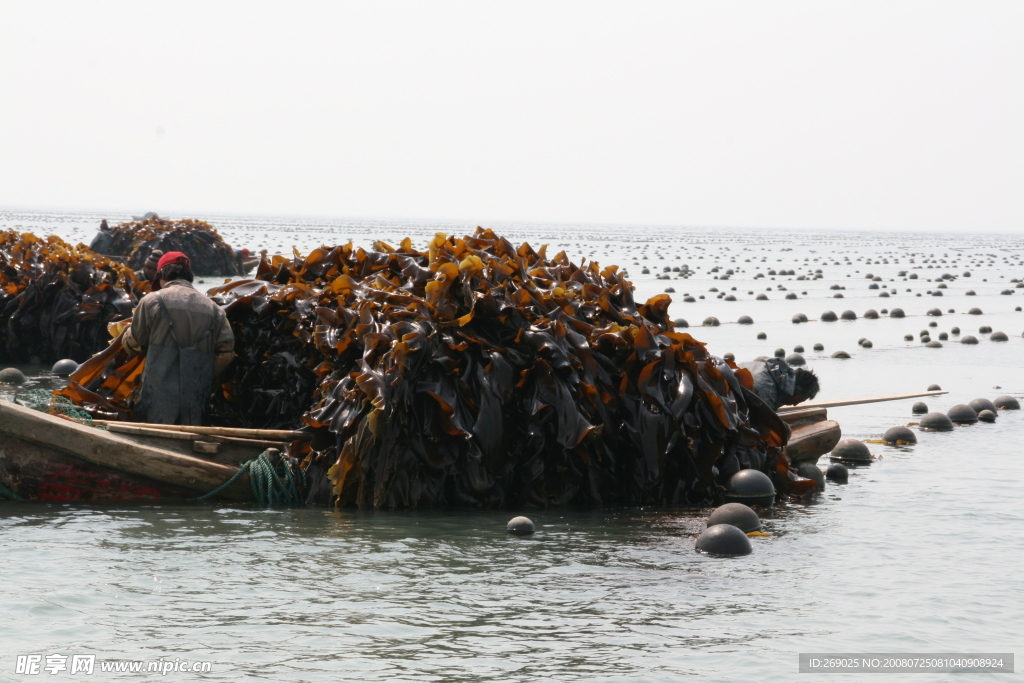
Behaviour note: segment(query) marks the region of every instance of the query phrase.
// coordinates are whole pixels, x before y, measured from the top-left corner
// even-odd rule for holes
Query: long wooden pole
[[[274,441],[307,440],[312,438],[311,434],[305,432],[289,430],[275,430],[220,427],[192,426],[172,425],[149,423],[134,423],[100,420],[94,420],[95,424],[105,425],[112,424],[132,425],[137,427],[189,433],[203,435],[220,436]]]
[[[942,395],[950,392],[940,390],[878,396],[847,399],[829,401],[807,402],[794,406],[783,406],[776,411],[780,414],[810,408],[830,408],[897,400]]]

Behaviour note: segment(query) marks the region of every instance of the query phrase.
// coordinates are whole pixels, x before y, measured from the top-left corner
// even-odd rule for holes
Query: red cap
[[[157,270],[158,272],[166,266],[173,264],[184,264],[190,266],[190,261],[187,255],[181,252],[173,251],[164,254],[159,260],[157,266]]]

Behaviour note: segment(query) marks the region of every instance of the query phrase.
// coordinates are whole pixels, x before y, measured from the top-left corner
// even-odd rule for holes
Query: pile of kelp
[[[783,493],[791,473],[780,449],[788,438],[789,428],[750,392],[750,373],[709,354],[702,343],[674,329],[666,314],[671,299],[662,294],[638,306],[632,299],[632,286],[614,266],[602,269],[595,263],[574,264],[564,252],[551,257],[525,244],[517,248],[491,231],[478,229],[473,237],[438,236],[421,252],[407,239],[397,249],[378,241],[370,251],[348,245],[318,249],[304,257],[263,259],[255,280],[237,281],[209,291],[226,310],[236,335],[236,360],[226,372],[211,404],[215,422],[237,426],[305,428],[315,433],[304,455],[312,502],[379,508],[456,505],[497,507],[616,504],[713,504],[721,500],[722,484],[738,469],[751,467],[770,473]],[[113,349],[108,364],[91,381],[104,397],[128,395],[116,374],[128,377],[139,370],[118,365]]]
[[[137,284],[130,268],[93,253],[82,245],[74,247],[55,236],[40,238],[33,234],[0,230],[0,362],[28,363],[33,362],[51,363],[63,357],[83,361],[108,345],[107,323],[128,317],[137,300],[132,288]]]
[[[181,251],[190,257],[193,272],[200,276],[232,276],[244,273],[231,247],[209,223],[193,219],[172,221],[154,217],[123,223],[110,228],[106,236],[101,233],[94,242],[94,248],[101,253],[123,257],[132,269],[139,271],[152,251]]]

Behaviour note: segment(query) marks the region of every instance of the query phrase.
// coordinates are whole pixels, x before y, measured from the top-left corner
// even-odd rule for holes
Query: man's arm
[[[221,316],[221,321],[217,333],[215,344],[214,375],[218,377],[225,368],[230,364],[234,357],[234,336],[226,315],[222,311],[217,314]]]
[[[128,352],[133,355],[143,352],[149,345],[150,336],[149,313],[150,303],[145,296],[134,311],[132,322],[126,331],[123,340],[123,345]]]

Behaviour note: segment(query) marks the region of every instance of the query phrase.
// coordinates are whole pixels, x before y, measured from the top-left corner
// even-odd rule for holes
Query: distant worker
[[[142,269],[134,272],[136,280],[140,282],[151,282],[156,278],[158,264],[160,259],[165,253],[161,250],[153,250],[147,258]]]
[[[766,360],[741,363],[739,367],[748,369],[752,373],[754,384],[754,391],[773,411],[784,405],[795,405],[814,398],[820,389],[818,378],[812,370],[790,367],[783,358],[770,358]]]
[[[238,275],[242,275],[246,274],[247,270],[245,266],[245,262],[250,256],[250,250],[246,248],[235,248],[233,251],[236,263]]]
[[[106,219],[101,221],[98,234],[94,237],[89,246],[92,251],[102,254],[110,254],[113,243],[113,233],[108,224]]]
[[[135,311],[131,326],[125,334],[123,344],[130,354],[147,353],[139,399],[134,414],[135,421],[166,424],[201,425],[214,380],[233,359],[234,337],[224,311],[208,297],[194,288],[191,284],[194,278],[188,257],[180,252],[168,252],[159,259],[153,292],[143,297]]]

